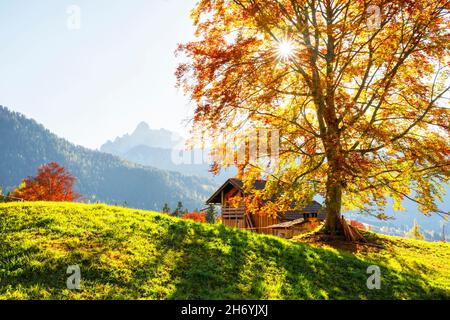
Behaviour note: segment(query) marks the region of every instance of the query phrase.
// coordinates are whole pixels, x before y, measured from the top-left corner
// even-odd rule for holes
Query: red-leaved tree
[[[367,231],[368,229],[364,224],[358,221],[354,220],[350,220],[349,223],[352,226],[360,230]]]
[[[206,215],[202,213],[194,212],[190,212],[192,213],[188,213],[183,216],[182,219],[189,219],[193,220],[197,222],[204,223],[206,223]]]
[[[28,201],[66,201],[70,202],[78,200],[82,197],[72,189],[76,178],[63,167],[54,161],[40,167],[35,177],[28,177],[23,180],[21,186],[12,193],[12,196],[18,198]]]

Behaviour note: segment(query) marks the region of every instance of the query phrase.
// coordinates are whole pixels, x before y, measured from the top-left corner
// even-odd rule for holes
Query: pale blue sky
[[[23,0],[0,0],[0,104],[33,118],[55,133],[75,143],[92,148],[97,148],[108,139],[132,131],[140,121],[147,121],[152,128],[166,128],[184,134],[188,129],[183,121],[191,115],[188,99],[175,86],[174,72],[178,63],[174,53],[178,43],[193,40],[193,28],[189,14],[196,0],[41,0],[37,1]],[[66,26],[69,15],[66,11],[70,5],[77,5],[81,10],[81,30],[71,30]]]

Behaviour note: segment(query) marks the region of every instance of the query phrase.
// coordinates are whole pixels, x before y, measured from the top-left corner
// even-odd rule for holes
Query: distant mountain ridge
[[[212,179],[219,185],[229,178],[235,176],[236,170],[233,168],[228,169],[214,176],[209,172],[208,150],[193,149],[192,151],[186,150],[185,141],[179,134],[163,129],[155,130],[150,128],[147,123],[141,122],[133,132],[114,139],[107,142],[100,147],[100,151],[112,154],[129,161],[147,166],[152,166],[159,169],[175,171],[188,175],[195,175]],[[195,161],[194,154],[200,155],[201,161]]]
[[[111,204],[126,204],[131,207],[155,210],[160,210],[166,201],[173,208],[179,200],[183,202],[185,206],[192,210],[204,206],[203,200],[213,191],[214,187],[212,180],[200,177],[183,175],[177,172],[170,172],[129,162],[112,155],[78,146],[58,137],[32,119],[27,118],[21,114],[0,106],[0,185],[6,190],[18,185],[24,177],[34,175],[39,166],[48,162],[55,161],[68,168],[77,179],[76,188],[83,196],[92,201],[99,201]]]
[[[135,147],[143,145],[158,148],[173,148],[182,142],[182,137],[179,135],[166,129],[152,130],[147,123],[141,122],[137,127],[132,134],[126,134],[121,137],[117,137],[114,141],[109,141],[100,147],[100,151],[118,155],[121,154],[125,154],[130,150]]]

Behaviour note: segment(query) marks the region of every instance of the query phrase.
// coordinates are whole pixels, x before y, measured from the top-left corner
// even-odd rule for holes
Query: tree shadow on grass
[[[353,254],[313,247],[277,239],[270,236],[264,236],[264,241],[257,235],[219,226],[219,239],[227,250],[211,249],[207,242],[193,239],[186,233],[180,238],[183,254],[171,272],[173,277],[177,279],[176,290],[169,298],[174,299],[400,299],[435,299],[450,298],[449,291],[429,286],[425,279],[408,270],[400,271],[390,268],[385,260],[377,262],[381,270],[381,289],[370,290],[367,286],[368,268],[373,262],[363,260]],[[206,239],[210,238],[199,225],[191,224],[188,228],[196,239]]]
[[[143,228],[150,233],[144,238],[147,231],[137,235],[137,239],[153,246],[146,253],[134,252],[137,261],[125,261],[124,270],[101,263],[103,257],[114,251],[133,250],[133,246],[127,244],[126,235],[105,230],[91,238],[84,239],[73,247],[64,248],[65,255],[60,256],[40,247],[23,248],[20,244],[12,243],[8,244],[0,238],[2,264],[9,266],[2,271],[0,284],[14,289],[21,287],[33,298],[43,298],[32,288],[37,287],[44,288],[54,298],[68,298],[62,292],[66,289],[67,267],[71,264],[79,264],[82,268],[82,282],[93,287],[83,288],[85,297],[107,299],[122,298],[181,299],[377,299],[414,298],[421,299],[450,298],[449,291],[427,283],[426,278],[415,272],[415,268],[426,268],[423,264],[404,268],[400,271],[389,267],[389,257],[381,258],[375,262],[364,260],[352,253],[315,247],[305,244],[283,240],[270,236],[263,236],[222,226],[211,226],[182,221],[159,219],[156,229],[151,223]],[[367,267],[375,263],[381,267],[381,290],[371,290],[367,289]],[[109,286],[109,291],[97,293],[95,289]],[[70,238],[58,238],[63,244],[71,243]],[[44,262],[43,267],[30,263],[31,260]],[[121,271],[128,272],[128,279],[122,276]],[[397,261],[401,264],[403,259],[398,256]],[[433,271],[427,268],[423,274]]]

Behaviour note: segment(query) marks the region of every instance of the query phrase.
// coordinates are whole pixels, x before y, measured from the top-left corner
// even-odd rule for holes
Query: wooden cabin
[[[280,212],[277,217],[270,217],[266,215],[252,214],[248,212],[244,206],[235,207],[230,205],[230,200],[234,197],[238,196],[245,197],[242,180],[235,178],[230,178],[205,202],[209,204],[221,205],[221,213],[222,223],[227,226],[254,231],[259,233],[272,234],[287,238],[291,238],[296,235],[311,230],[319,225],[325,218],[325,214],[323,208],[318,202],[314,201],[301,210],[291,210],[284,212]],[[256,180],[254,186],[255,190],[260,190],[264,189],[266,181],[262,180]]]

